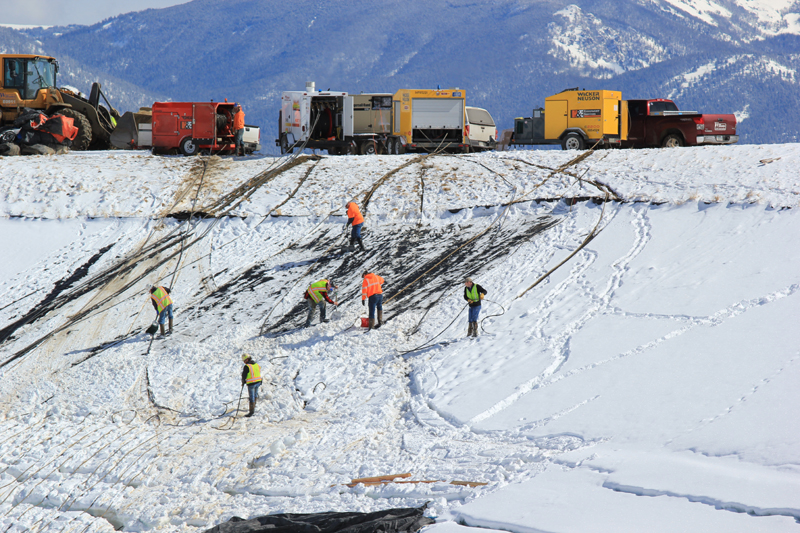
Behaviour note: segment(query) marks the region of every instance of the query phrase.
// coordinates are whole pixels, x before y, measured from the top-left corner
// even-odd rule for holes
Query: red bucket
[[[369,318],[365,317],[361,317],[361,327],[366,328],[370,327],[369,326]]]

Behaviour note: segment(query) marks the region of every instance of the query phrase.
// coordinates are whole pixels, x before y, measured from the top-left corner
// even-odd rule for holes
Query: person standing
[[[243,354],[242,359],[245,364],[241,375],[242,387],[246,384],[248,388],[249,406],[249,413],[244,417],[250,417],[254,414],[256,402],[258,397],[258,389],[262,383],[261,370],[259,365],[252,358],[249,354]]]
[[[348,220],[345,226],[352,224],[352,228],[349,249],[353,252],[355,242],[357,241],[361,250],[362,251],[366,251],[361,236],[361,231],[364,221],[364,219],[360,212],[359,208],[355,202],[349,202],[347,205],[347,212]]]
[[[307,301],[308,307],[308,313],[305,327],[309,327],[313,319],[315,309],[319,306],[320,314],[320,318],[321,322],[329,322],[326,318],[326,301],[334,305],[338,305],[335,301],[330,298],[329,294],[332,289],[336,288],[329,279],[324,279],[310,284],[303,297]]]
[[[369,303],[369,330],[379,328],[382,324],[382,302],[383,298],[382,289],[382,285],[385,281],[382,277],[376,274],[364,271],[362,277],[362,306],[366,304],[367,298]],[[377,308],[377,326],[375,323],[375,312]]]
[[[468,336],[477,337],[478,331],[478,316],[481,309],[481,302],[487,292],[483,287],[473,282],[473,280],[468,276],[465,281],[464,299],[467,300],[469,306],[468,327]]]
[[[170,335],[173,330],[173,302],[170,296],[170,289],[160,286],[151,286],[150,293],[151,303],[156,311],[161,335],[165,336],[165,324],[168,318],[169,330]]]
[[[240,155],[244,156],[243,138],[245,123],[245,114],[239,104],[236,104],[234,108],[233,129],[234,133],[235,155]]]

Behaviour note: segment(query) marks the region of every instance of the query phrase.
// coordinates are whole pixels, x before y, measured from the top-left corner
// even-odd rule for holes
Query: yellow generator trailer
[[[401,89],[393,95],[393,134],[401,138],[406,152],[431,152],[435,151],[458,152],[465,152],[469,150],[469,145],[465,136],[465,118],[466,98],[464,89],[455,89],[442,90],[425,90]]]
[[[534,109],[532,118],[515,118],[515,128],[510,144],[532,145],[537,144],[561,144],[563,149],[582,149],[593,146],[599,142],[601,146],[618,146],[628,138],[628,115],[627,102],[621,99],[621,91],[599,90],[581,90],[573,88],[546,98],[544,108]]]

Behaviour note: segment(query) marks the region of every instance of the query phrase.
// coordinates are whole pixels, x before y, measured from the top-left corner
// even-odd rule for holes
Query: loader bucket
[[[111,134],[110,141],[113,146],[120,149],[133,149],[137,147],[139,142],[137,125],[132,112],[126,112],[121,117]]]

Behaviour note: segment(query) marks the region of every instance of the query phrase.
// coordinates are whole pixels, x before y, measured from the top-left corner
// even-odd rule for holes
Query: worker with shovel
[[[356,203],[351,201],[347,205],[347,215],[348,219],[345,228],[352,223],[352,228],[349,247],[350,252],[354,251],[354,245],[357,241],[362,252],[366,252],[361,236],[361,231],[364,221],[364,219]]]
[[[382,277],[376,274],[364,271],[362,277],[362,306],[368,299],[369,305],[369,330],[376,329],[382,325],[382,301],[383,297],[381,285],[386,281]],[[375,312],[377,308],[377,324],[375,324]]]
[[[320,313],[320,318],[321,322],[329,322],[326,318],[326,301],[334,305],[339,305],[335,301],[330,298],[329,294],[333,289],[337,288],[329,279],[323,279],[309,285],[308,289],[304,294],[304,298],[307,302],[308,308],[308,313],[305,327],[310,327],[316,308],[319,307]]]
[[[243,369],[241,378],[243,388],[246,383],[248,388],[249,406],[249,413],[244,417],[250,417],[254,414],[256,403],[258,396],[258,389],[262,383],[261,370],[259,365],[252,358],[249,354],[243,354],[242,359],[245,364]]]
[[[466,277],[465,284],[464,299],[467,300],[469,306],[468,329],[468,336],[477,337],[478,331],[478,316],[481,309],[481,302],[487,293],[483,287],[473,282],[472,278]]]
[[[161,336],[165,336],[165,323],[168,318],[169,330],[170,335],[173,330],[173,302],[170,296],[170,289],[160,286],[153,285],[150,290],[150,296],[153,307],[157,313],[157,319],[160,329]]]

